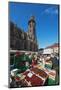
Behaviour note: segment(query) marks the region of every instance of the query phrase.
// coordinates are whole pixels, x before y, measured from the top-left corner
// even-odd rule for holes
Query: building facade
[[[59,44],[57,43],[54,44],[45,48],[43,52],[43,54],[59,54]]]
[[[32,51],[37,51],[38,49],[37,41],[36,34],[36,30],[35,32],[36,29],[35,28],[36,24],[34,16],[32,16],[28,22],[28,32],[25,32],[21,29],[17,27],[14,23],[10,22],[10,49],[13,50],[19,50]]]

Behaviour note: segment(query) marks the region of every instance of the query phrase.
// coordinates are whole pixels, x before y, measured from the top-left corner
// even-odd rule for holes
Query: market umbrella
[[[19,56],[15,58],[15,63],[17,68],[20,69],[22,70],[20,71],[24,71],[28,68],[30,68],[24,64],[27,62],[29,62],[30,64],[31,60],[28,56],[29,55],[21,54],[23,55],[19,55]]]
[[[17,57],[16,58],[19,62],[24,61],[28,61],[29,63],[31,59],[30,59],[28,55],[24,54],[21,55],[20,55]]]

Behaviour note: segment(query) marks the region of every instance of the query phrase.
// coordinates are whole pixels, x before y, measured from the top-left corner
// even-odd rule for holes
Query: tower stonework
[[[18,50],[31,51],[37,51],[38,49],[37,41],[36,34],[36,30],[35,26],[36,26],[35,18],[33,15],[28,22],[28,32],[24,32],[22,29],[17,27],[16,25],[11,22],[10,23],[10,48],[13,50]]]
[[[33,15],[28,22],[28,38],[29,42],[28,43],[28,49],[30,49],[32,51],[37,51],[38,47],[37,44],[36,31],[36,27],[35,29],[36,25],[35,18]]]

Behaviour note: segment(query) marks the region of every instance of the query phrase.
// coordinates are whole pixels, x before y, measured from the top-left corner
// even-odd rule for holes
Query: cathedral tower
[[[33,15],[28,22],[28,31],[29,39],[34,40],[36,39],[36,35],[35,26],[36,26],[35,17]]]
[[[36,27],[35,29],[36,25],[35,18],[33,15],[28,22],[28,46],[27,44],[28,50],[33,51],[37,51],[38,47],[37,44],[36,31]]]

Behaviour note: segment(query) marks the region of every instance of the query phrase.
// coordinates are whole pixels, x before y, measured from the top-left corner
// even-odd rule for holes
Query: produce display
[[[19,53],[15,54],[12,58],[13,62],[14,60],[13,66],[14,64],[13,69],[11,69],[10,73],[11,71],[11,74],[10,83],[15,82],[17,84],[13,86],[19,85],[18,86],[18,87],[33,86],[41,86],[46,85],[46,81],[47,83],[47,85],[54,85],[56,82],[56,70],[52,69],[52,65],[53,65],[52,61],[50,59],[48,60],[44,60],[43,58],[39,59],[41,58],[35,54],[32,55],[23,53],[24,54],[17,54]],[[11,65],[12,67],[12,62]],[[14,77],[14,81],[13,80]]]

